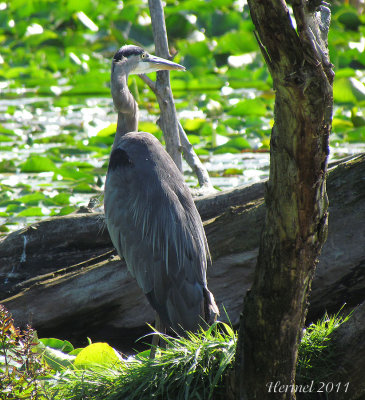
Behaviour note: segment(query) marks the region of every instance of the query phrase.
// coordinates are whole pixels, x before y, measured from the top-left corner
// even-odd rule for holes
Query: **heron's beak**
[[[137,65],[129,74],[143,74],[163,70],[185,70],[185,67],[181,65],[165,59],[151,55],[147,55],[149,56],[139,61]]]
[[[185,67],[181,65],[165,59],[155,56],[150,55],[144,62],[149,65],[149,67],[156,71],[161,70],[185,70]]]

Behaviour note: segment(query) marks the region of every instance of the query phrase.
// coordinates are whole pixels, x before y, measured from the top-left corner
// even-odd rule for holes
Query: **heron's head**
[[[143,49],[137,46],[131,45],[125,45],[118,50],[113,57],[112,68],[112,73],[123,74],[129,75],[130,74],[141,74],[163,70],[185,70],[185,67],[171,61],[151,55]]]

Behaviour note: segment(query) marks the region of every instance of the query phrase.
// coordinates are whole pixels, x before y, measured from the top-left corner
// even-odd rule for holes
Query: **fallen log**
[[[116,256],[100,213],[90,213],[54,218],[34,224],[9,235],[0,242],[0,300],[12,313],[16,324],[22,326],[29,322],[44,336],[66,337],[75,340],[89,336],[110,340],[111,336],[118,336],[121,342],[123,335],[136,337],[143,331],[146,322],[153,322],[154,315],[144,296],[127,270],[125,263]],[[345,302],[350,308],[364,301],[365,287],[365,181],[365,154],[340,164],[329,171],[327,184],[330,203],[329,230],[328,238],[321,255],[312,288],[309,316],[311,320],[321,316],[325,311],[336,312]],[[264,196],[264,181],[256,184],[197,199],[196,204],[202,216],[214,263],[208,272],[209,285],[221,309],[221,316],[224,321],[228,317],[234,325],[238,323],[245,292],[250,288],[256,261],[259,239],[265,213]]]

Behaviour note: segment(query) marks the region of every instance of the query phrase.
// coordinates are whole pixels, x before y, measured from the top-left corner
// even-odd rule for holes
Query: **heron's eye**
[[[141,56],[142,60],[143,59],[147,58],[147,53],[142,53]]]

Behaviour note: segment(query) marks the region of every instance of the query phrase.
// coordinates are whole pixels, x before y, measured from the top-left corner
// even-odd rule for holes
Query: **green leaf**
[[[2,135],[0,133],[0,142],[13,142],[14,140],[14,138],[10,137],[12,136]]]
[[[20,204],[20,203],[14,200],[10,202],[13,204],[9,204],[6,209],[6,212],[9,213],[18,213],[26,209],[26,207],[18,205]],[[6,205],[5,203],[4,205]]]
[[[60,216],[68,215],[77,210],[77,207],[75,206],[68,206],[61,208],[61,209],[58,214]]]
[[[207,41],[201,41],[199,42],[186,42],[182,44],[182,47],[186,47],[181,49],[181,50],[186,52],[189,57],[192,57],[197,59],[195,60],[190,61],[194,64],[206,56],[211,55],[208,45]],[[185,61],[184,64],[186,64]]]
[[[341,68],[340,70],[336,71],[336,79],[342,78],[355,77],[356,75],[356,71],[352,68]]]
[[[97,191],[95,189],[85,182],[82,182],[77,185],[73,187],[73,191],[77,193],[93,193]]]
[[[233,107],[228,113],[229,115],[236,116],[252,115],[259,116],[264,116],[267,114],[267,110],[266,105],[261,99],[257,98],[255,99],[249,99],[243,100],[239,102],[235,105]]]
[[[365,117],[362,115],[353,115],[351,119],[352,123],[353,123],[354,127],[361,127],[365,126]]]
[[[33,193],[25,195],[19,198],[18,197],[18,201],[27,205],[34,205],[38,204],[41,200],[45,199],[46,196],[43,193],[39,192],[35,192],[37,193]]]
[[[71,355],[76,356],[84,349],[82,348],[77,348],[72,351],[67,354]]]
[[[116,131],[117,125],[116,123],[113,123],[108,126],[100,130],[97,134],[97,136],[102,137],[106,137],[110,136],[115,135]]]
[[[353,92],[352,85],[350,81],[350,78],[341,78],[334,81],[333,90],[334,101],[340,103],[350,103],[355,104],[356,102],[356,98]]]
[[[158,125],[152,122],[146,121],[140,121],[139,123],[138,130],[143,132],[147,132],[152,134],[156,134],[160,129],[159,129]]]
[[[27,173],[36,172],[41,172],[52,171],[56,170],[56,165],[49,159],[45,157],[33,154],[32,153],[24,163],[20,164],[20,168],[21,172],[29,172]]]
[[[92,369],[96,367],[115,368],[121,362],[121,358],[115,349],[114,349],[106,343],[93,343],[84,348],[76,357],[74,364],[75,368],[86,369]]]
[[[191,145],[196,145],[200,144],[201,141],[200,136],[192,134],[191,135],[187,135],[188,137],[188,139]]]
[[[193,119],[188,119],[184,121],[182,121],[182,124],[185,130],[192,132],[198,131],[202,126],[202,125],[206,123],[205,119],[199,118],[195,118]]]
[[[35,347],[36,353],[42,354],[44,360],[53,370],[57,371],[61,371],[67,368],[73,368],[73,363],[76,357],[74,355],[70,355],[65,353],[61,350],[50,347],[45,345],[42,341],[54,340],[52,339],[41,339]],[[58,339],[53,339],[56,340]]]
[[[224,83],[221,77],[211,74],[206,74],[198,78],[193,77],[190,79],[186,79],[184,80],[175,78],[171,83],[172,88],[175,92],[179,90],[186,91],[195,90],[201,92],[208,90],[220,90]]]
[[[346,29],[352,30],[356,31],[361,24],[361,20],[359,18],[358,13],[356,9],[347,8],[339,14],[335,16],[339,22],[345,25]]]
[[[54,204],[61,205],[68,205],[70,202],[69,197],[70,199],[70,194],[68,193],[59,193],[50,199]]]
[[[332,127],[334,132],[340,132],[343,130],[347,130],[353,128],[353,123],[350,121],[346,119],[334,117],[332,123]]]
[[[348,132],[348,139],[350,143],[355,143],[364,142],[365,140],[365,126],[361,126],[363,127],[359,127]]]
[[[228,153],[235,154],[240,153],[240,150],[236,148],[232,147],[224,146],[216,148],[213,152],[213,154],[224,154]]]
[[[251,146],[247,140],[245,138],[241,137],[236,137],[231,139],[223,145],[219,146],[214,150],[214,154],[235,153],[240,153],[242,150],[251,148]]]
[[[247,140],[248,139],[246,139],[242,137],[236,137],[230,140],[223,146],[232,147],[242,150],[243,149],[247,149],[251,148],[251,146]]]
[[[112,136],[95,136],[90,138],[89,141],[89,145],[93,146],[97,146],[99,147],[103,146],[105,148],[110,149],[112,145],[114,140],[114,136],[110,135]]]
[[[145,350],[136,354],[135,357],[137,360],[142,361],[147,361],[150,357],[151,350],[149,349],[147,350]]]
[[[249,28],[251,29],[250,32],[240,31],[234,31],[228,32],[218,38],[217,43],[218,41],[217,49],[220,53],[237,54],[242,54],[254,51],[257,51],[257,43],[253,33],[254,29],[253,25],[251,21],[246,21],[244,22],[246,25],[245,30]],[[244,40],[242,39],[244,34]]]
[[[245,127],[245,123],[242,119],[238,118],[228,118],[224,120],[224,124],[225,124],[235,130],[238,130],[244,127]]]
[[[5,224],[1,224],[3,225],[0,225],[0,232],[4,233],[8,233],[10,230]],[[2,217],[6,217],[9,216],[5,213],[1,212],[0,215]]]
[[[198,156],[209,156],[210,153],[209,150],[202,148],[197,148],[195,151]]]
[[[72,180],[75,181],[79,181],[81,180],[86,181],[92,183],[94,182],[94,176],[91,172],[82,170],[81,171],[74,167],[70,166],[63,166],[57,170],[57,174],[61,175],[64,179]]]
[[[242,175],[243,171],[242,169],[234,168],[228,168],[224,171],[223,175],[226,176],[238,175]]]
[[[14,161],[12,160],[4,160],[0,161],[0,172],[14,172],[16,171],[16,167]]]
[[[46,346],[54,349],[59,350],[65,353],[69,353],[74,350],[73,346],[70,342],[66,340],[62,340],[54,338],[43,338],[38,340]]]
[[[43,216],[44,214],[41,208],[42,207],[31,207],[22,211],[17,214],[18,217],[28,217]]]
[[[25,43],[30,46],[38,46],[42,44],[44,42],[51,40],[56,40],[58,39],[58,35],[56,33],[49,30],[46,30],[42,33],[28,36],[25,40]]]
[[[1,124],[0,125],[0,133],[3,134],[7,135],[8,136],[15,136],[15,137],[17,136],[15,132],[13,130],[6,128]]]
[[[83,161],[74,161],[70,162],[65,162],[62,164],[62,168],[73,169],[71,168],[85,169],[85,170],[94,168],[93,165],[87,162]]]
[[[270,138],[264,138],[261,143],[261,145],[260,149],[270,149]]]
[[[356,79],[352,77],[350,78],[349,79],[350,85],[352,92],[355,97],[357,101],[364,101],[365,99],[365,86],[363,83]]]

